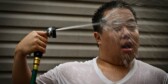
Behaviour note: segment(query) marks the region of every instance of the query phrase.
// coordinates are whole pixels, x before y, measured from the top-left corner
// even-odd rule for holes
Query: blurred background
[[[91,23],[91,18],[95,11],[99,6],[105,2],[109,1],[111,0],[62,0],[46,1],[42,0],[34,1],[8,1],[0,1],[0,84],[12,84],[12,68],[14,52],[17,43],[27,34],[33,30],[39,30],[46,31],[48,27],[53,26],[57,27],[57,28],[76,25]],[[130,3],[136,11],[138,19],[138,23],[140,27],[140,43],[139,54],[138,59],[148,63],[162,69],[168,73],[168,0],[126,0],[126,2]],[[41,60],[40,68],[38,73],[41,74],[47,71],[62,63],[73,61],[82,61],[89,60],[97,56],[98,50],[97,46],[92,34],[92,27],[84,27],[86,28],[61,31],[57,32],[57,39],[50,38],[48,44],[46,53]],[[28,62],[31,68],[33,61],[33,56],[28,56]]]

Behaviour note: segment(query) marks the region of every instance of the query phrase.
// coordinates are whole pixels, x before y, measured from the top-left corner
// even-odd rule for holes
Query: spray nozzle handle
[[[49,27],[47,30],[47,36],[49,37],[56,38],[56,27]],[[40,57],[41,58],[43,53],[39,51],[35,51],[37,52],[34,52],[34,57]]]

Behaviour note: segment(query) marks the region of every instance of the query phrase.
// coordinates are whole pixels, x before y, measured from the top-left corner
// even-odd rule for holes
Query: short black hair
[[[103,16],[105,11],[108,10],[116,8],[125,8],[130,10],[134,16],[135,20],[137,20],[135,11],[133,9],[130,5],[122,0],[112,0],[112,1],[104,3],[101,7],[99,7],[97,11],[95,13],[92,18],[92,22],[93,24],[96,23],[100,23],[102,19],[104,16]],[[96,32],[102,33],[102,29],[101,25],[93,25],[93,30]]]

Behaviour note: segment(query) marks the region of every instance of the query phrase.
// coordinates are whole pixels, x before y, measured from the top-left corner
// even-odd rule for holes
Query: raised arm
[[[44,53],[45,53],[47,41],[47,36],[46,32],[40,31],[32,31],[19,42],[15,49],[14,61],[13,65],[12,74],[12,78],[13,84],[30,84],[31,75],[31,71],[27,63],[27,55],[36,51],[40,51]]]

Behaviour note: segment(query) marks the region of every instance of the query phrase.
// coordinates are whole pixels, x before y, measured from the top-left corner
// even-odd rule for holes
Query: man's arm
[[[14,61],[13,65],[12,74],[12,78],[13,84],[30,84],[31,75],[31,71],[27,63],[27,58],[26,60],[27,56],[26,58],[27,55],[36,51],[39,51],[44,53],[46,49],[47,39],[47,37],[46,32],[38,31],[34,31],[30,33],[19,42],[15,49]]]
[[[15,52],[14,61],[13,68],[12,72],[13,84],[30,84],[31,72],[31,71],[28,65],[26,60],[26,56],[21,56],[21,53],[20,55],[18,51],[16,54]]]

